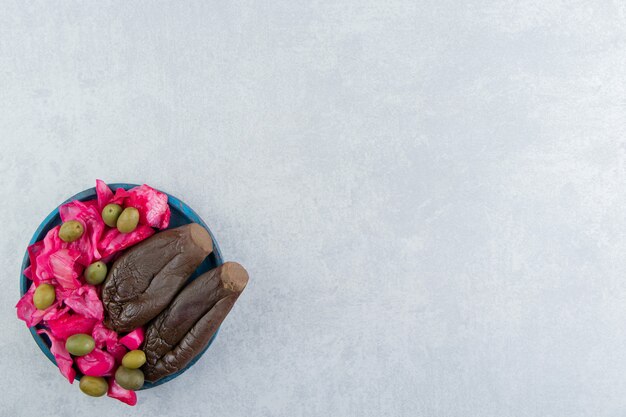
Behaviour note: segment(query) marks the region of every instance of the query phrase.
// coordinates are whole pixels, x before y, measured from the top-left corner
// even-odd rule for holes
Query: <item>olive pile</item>
[[[110,227],[117,227],[118,231],[122,233],[129,233],[135,230],[139,221],[139,211],[133,207],[127,207],[123,209],[119,204],[108,204],[103,209],[101,213],[104,223]],[[81,238],[84,233],[84,228],[82,223],[76,220],[70,220],[62,224],[59,231],[59,238],[65,242],[71,243]]]
[[[123,209],[119,204],[107,204],[102,211],[102,217],[105,224],[110,227],[117,227],[118,231],[122,233],[129,233],[136,229],[139,220],[139,213],[137,209],[133,207],[127,207]]]
[[[139,368],[144,365],[146,361],[146,357],[144,352],[140,350],[133,350],[126,353],[122,360],[122,365],[117,368],[114,378],[116,383],[124,389],[133,390],[138,390],[144,385],[144,374]],[[82,392],[90,396],[99,397],[107,393],[108,389],[108,384],[105,378],[101,377],[87,376],[83,376],[80,381],[79,387]],[[66,349],[72,354],[76,356],[81,356],[93,351],[93,340],[89,335],[83,334],[79,334],[69,337],[66,343]]]
[[[144,374],[139,368],[146,362],[146,358],[144,352],[140,350],[134,350],[129,352],[123,357],[122,364],[115,373],[115,382],[123,388],[130,390],[138,390],[144,385]],[[108,384],[105,378],[101,377],[87,376],[83,376],[80,381],[79,386],[82,392],[90,396],[99,397],[107,393],[108,389]]]

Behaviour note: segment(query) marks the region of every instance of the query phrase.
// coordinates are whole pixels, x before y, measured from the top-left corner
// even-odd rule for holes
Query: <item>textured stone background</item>
[[[36,2],[2,1],[0,9],[0,264],[1,276],[0,409],[1,416],[70,416],[87,409],[89,415],[142,416],[513,416],[622,416],[626,414],[626,29],[626,3],[615,1],[337,1]],[[20,263],[28,240],[41,219],[67,196],[93,185],[95,180],[145,182],[181,197],[201,214],[214,231],[227,258],[246,264],[253,279],[206,356],[187,374],[160,388],[140,393],[136,409],[111,400],[87,398],[66,382],[40,352],[15,314]]]

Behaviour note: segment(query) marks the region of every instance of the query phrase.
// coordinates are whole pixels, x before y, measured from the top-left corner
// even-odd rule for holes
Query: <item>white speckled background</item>
[[[625,416],[626,412],[626,3],[618,1],[345,1],[27,2],[0,0],[0,264],[2,288],[0,292],[0,415],[5,416],[101,416],[448,416],[459,417],[556,416]],[[15,314],[21,258],[30,236],[44,216],[67,196],[94,185],[94,180],[145,182],[179,196],[197,210],[215,232],[225,256],[248,267],[252,279],[210,350],[188,373],[160,388],[140,393],[137,408],[113,400],[88,398],[66,382],[41,353]]]

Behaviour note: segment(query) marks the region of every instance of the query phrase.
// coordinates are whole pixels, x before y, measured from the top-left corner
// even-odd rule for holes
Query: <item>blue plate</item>
[[[190,281],[202,274],[223,264],[223,259],[217,241],[207,225],[189,206],[177,198],[166,193],[171,211],[171,216],[169,228],[173,228],[194,222],[203,226],[210,233],[213,243],[213,252],[205,259],[191,276]],[[29,243],[31,245],[43,239],[49,230],[60,224],[59,207],[56,207],[40,224]],[[183,369],[155,383],[146,382],[141,390],[148,389],[160,385],[173,379],[180,375],[192,366],[204,353],[212,343],[220,329],[217,330],[204,350],[198,355]],[[47,336],[37,334],[37,329],[42,328],[41,324],[29,329],[35,341],[45,355],[56,365],[56,361],[50,350],[50,341]],[[95,188],[90,188],[71,197],[61,204],[62,205],[70,201],[77,200],[83,201],[97,198]],[[20,278],[20,291],[22,296],[26,293],[32,282],[22,274]],[[127,190],[136,186],[135,184],[116,183],[108,185],[112,189],[123,188]],[[30,265],[28,252],[25,252],[21,272]],[[82,375],[77,370],[77,380]]]

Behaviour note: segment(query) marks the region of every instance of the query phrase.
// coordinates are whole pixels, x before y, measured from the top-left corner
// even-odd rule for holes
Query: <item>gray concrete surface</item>
[[[0,416],[133,416],[481,416],[625,416],[626,410],[626,3],[615,1],[344,1],[27,2],[1,0],[0,12],[0,268],[1,272]],[[214,230],[226,257],[246,265],[252,280],[208,354],[187,374],[160,388],[141,393],[136,409],[111,400],[86,398],[44,358],[15,314],[20,263],[29,238],[42,218],[65,197],[93,185],[95,180],[145,182],[179,196],[197,210]]]

